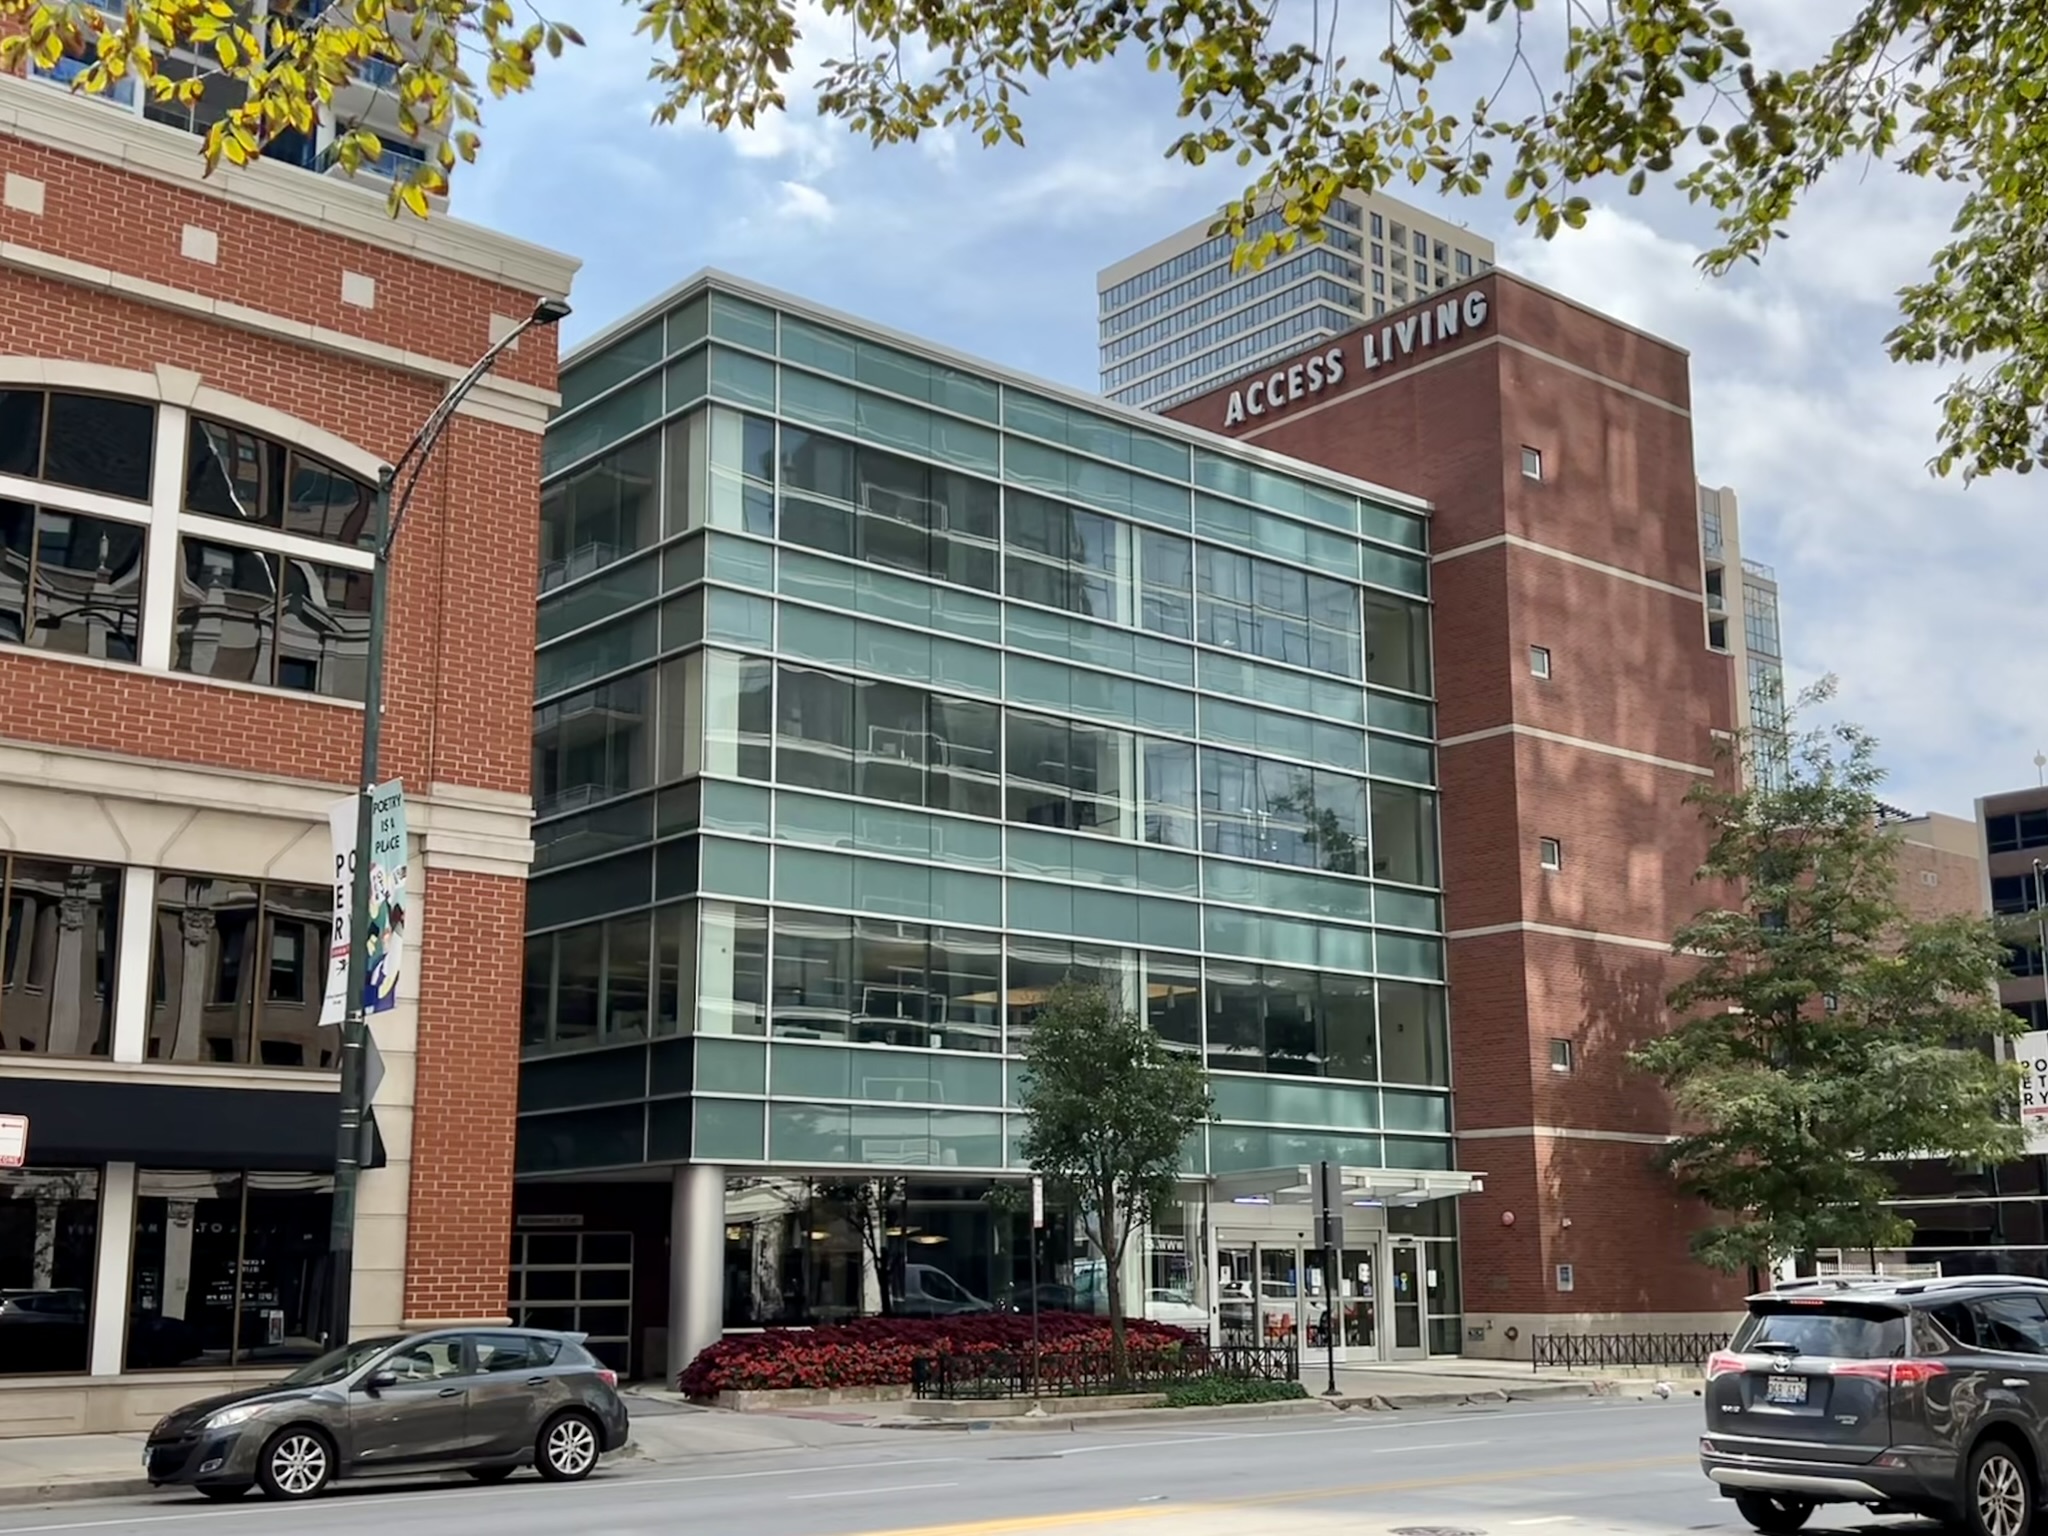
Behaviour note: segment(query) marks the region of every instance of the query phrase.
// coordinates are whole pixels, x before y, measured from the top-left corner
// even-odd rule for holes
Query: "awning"
[[[31,1166],[90,1166],[112,1161],[133,1162],[146,1167],[324,1172],[334,1168],[339,1095],[332,1089],[310,1091],[128,1082],[103,1074],[88,1078],[46,1078],[0,1075],[0,1112],[22,1114],[30,1119],[28,1155]],[[382,1143],[372,1135],[365,1166],[380,1166],[383,1159]]]
[[[1339,1170],[1343,1197],[1347,1202],[1380,1205],[1413,1206],[1432,1200],[1482,1191],[1484,1174],[1462,1170],[1414,1170],[1365,1167],[1345,1167]],[[1301,1164],[1218,1175],[1211,1182],[1218,1201],[1250,1204],[1311,1205],[1315,1202],[1316,1165]]]

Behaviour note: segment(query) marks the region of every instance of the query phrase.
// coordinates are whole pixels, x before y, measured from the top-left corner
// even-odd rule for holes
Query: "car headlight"
[[[209,1431],[216,1431],[239,1425],[260,1412],[259,1405],[245,1404],[229,1407],[209,1417],[204,1428]]]

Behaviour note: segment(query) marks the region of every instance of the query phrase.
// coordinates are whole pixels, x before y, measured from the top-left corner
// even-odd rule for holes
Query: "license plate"
[[[1783,1376],[1773,1375],[1766,1379],[1765,1402],[1774,1405],[1803,1406],[1808,1402],[1808,1379],[1801,1376]]]

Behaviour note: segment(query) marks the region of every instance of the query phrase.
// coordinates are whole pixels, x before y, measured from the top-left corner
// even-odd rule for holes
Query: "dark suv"
[[[1923,1280],[1844,1278],[1789,1282],[1749,1300],[1747,1318],[1727,1348],[1707,1363],[1702,1467],[1753,1527],[1772,1536],[1800,1529],[1820,1503],[1864,1504],[1881,1513],[1916,1513],[1959,1524],[1974,1536],[2026,1536],[2041,1497],[2048,1437],[2048,1283],[2003,1275]]]

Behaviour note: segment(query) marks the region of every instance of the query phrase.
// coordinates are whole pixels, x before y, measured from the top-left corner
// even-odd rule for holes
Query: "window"
[[[1130,566],[1131,528],[1114,519],[1014,490],[1008,492],[1004,591],[1010,596],[1112,622],[1129,622],[1126,576]]]
[[[1397,277],[1406,276],[1408,272],[1408,261],[1404,252],[1397,249],[1394,253],[1391,260],[1392,271]]]
[[[1409,298],[1409,290],[1407,284],[1397,279],[1392,285],[1392,298],[1397,304],[1406,303]]]
[[[1529,649],[1529,663],[1531,674],[1540,679],[1549,679],[1552,675],[1552,660],[1550,650],[1545,647],[1531,645]]]
[[[995,484],[818,433],[785,426],[781,432],[781,535],[792,542],[880,566],[937,578],[988,591],[997,589],[996,546],[1000,495]]]
[[[1417,230],[1414,234],[1413,250],[1419,259],[1427,259],[1430,247],[1428,238],[1423,231]]]
[[[1986,845],[1989,852],[1998,853],[2048,846],[2048,807],[1986,817]]]
[[[1445,265],[1449,259],[1447,244],[1441,240],[1434,240],[1432,244],[1431,255],[1435,264],[1439,266]]]
[[[1525,445],[1521,450],[1521,468],[1524,478],[1540,482],[1543,478],[1543,459],[1540,450]]]
[[[154,448],[155,409],[151,404],[98,396],[0,388],[0,475],[12,475],[135,501],[149,500]]]
[[[1408,232],[1405,225],[1396,221],[1389,229],[1389,237],[1393,245],[1398,249],[1405,251],[1407,242]]]
[[[1001,815],[998,770],[999,710],[992,704],[933,696],[903,685],[848,679],[808,669],[784,666],[777,671],[777,783],[989,817]]]
[[[1201,816],[1205,852],[1335,873],[1365,874],[1367,789],[1364,780],[1332,770],[1315,769],[1205,747],[1201,753]]]
[[[773,916],[772,1033],[778,1038],[813,1040],[843,1040],[849,1037],[852,996],[853,918],[844,916],[777,910]]]
[[[1574,1069],[1574,1042],[1569,1039],[1553,1039],[1550,1043],[1550,1067],[1553,1072],[1569,1075]]]
[[[1448,1085],[1448,1056],[1444,991],[1424,984],[1381,980],[1378,986],[1380,1077],[1388,1083],[1443,1087]]]
[[[1727,621],[1723,619],[1711,619],[1709,623],[1709,646],[1715,650],[1724,651],[1728,650],[1727,631]]]
[[[1040,827],[1126,835],[1134,796],[1134,740],[1130,733],[1099,726],[1035,716],[1013,711],[1007,721],[1006,812],[1008,819]]]
[[[0,1335],[7,1343],[0,1351],[0,1375],[81,1373],[88,1369],[99,1207],[99,1172],[95,1169],[0,1169]]]
[[[162,873],[157,878],[148,1056],[152,1060],[324,1069],[334,1065],[334,1039],[318,1025],[333,918],[332,889]]]
[[[1193,603],[1192,599],[1193,547],[1188,539],[1142,529],[1138,533],[1140,622],[1144,628],[1184,640],[1193,638]]]
[[[1539,839],[1539,860],[1542,868],[1549,870],[1560,870],[1562,857],[1561,842],[1556,839],[1547,837]]]
[[[1374,685],[1424,695],[1431,691],[1429,616],[1426,606],[1375,592],[1366,592],[1364,600],[1365,680]]]
[[[554,1365],[561,1349],[561,1341],[553,1338],[506,1334],[477,1334],[469,1337],[476,1354],[478,1370],[484,1374],[504,1374],[545,1369]]]
[[[1371,247],[1371,259],[1374,267],[1384,267],[1386,260],[1384,246],[1375,242]]]
[[[709,900],[701,903],[697,932],[698,1034],[756,1036],[765,1033],[768,998],[769,917],[767,908]]]
[[[1386,278],[1383,272],[1375,270],[1372,275],[1372,293],[1377,294],[1384,294],[1386,290]]]
[[[1382,215],[1377,212],[1370,214],[1370,229],[1372,236],[1376,239],[1381,238],[1384,232],[1384,223]]]
[[[63,1057],[109,1055],[112,1029],[121,872],[117,867],[85,865],[0,855],[0,890],[4,890],[4,925],[0,925],[0,1049],[17,1058],[24,1052]]]
[[[362,698],[373,578],[370,572],[189,537],[180,540],[182,563],[174,637],[174,669],[202,676],[350,699]]]
[[[670,920],[673,907],[653,913],[641,912],[527,938],[522,1039],[527,1046],[575,1046],[643,1039],[653,1033],[651,979],[653,922]]]
[[[1439,884],[1436,796],[1428,792],[1399,785],[1375,783],[1370,786],[1372,829],[1372,872],[1376,878],[1433,887]]]
[[[1372,311],[1375,318],[1383,316],[1387,313],[1387,304],[1385,300],[1380,298],[1375,298],[1372,302]]]
[[[1055,939],[1012,936],[1007,947],[1005,1003],[1008,1051],[1021,1055],[1027,1047],[1032,1024],[1053,990],[1063,982],[1106,987],[1121,999],[1132,957],[1126,951]]]
[[[2029,1294],[1986,1298],[1968,1304],[1977,1337],[1977,1348],[2007,1353],[2034,1355],[2048,1354],[2048,1319],[2038,1298]]]
[[[2033,873],[2019,875],[1994,877],[1991,882],[1993,912],[2000,915],[2021,915],[2035,911],[2040,905],[2040,883]]]
[[[1200,963],[1189,957],[1146,954],[1143,958],[1144,974],[1145,1018],[1153,1030],[1166,1045],[1193,1052],[1200,1050],[1202,1037],[1202,977]]]
[[[536,818],[574,811],[647,788],[652,782],[652,739],[649,725],[655,674],[650,668],[538,707],[534,714],[533,789]]]
[[[0,500],[0,642],[126,663],[138,660],[142,616],[143,559],[146,531],[139,525]]]
[[[1368,978],[1240,964],[1212,963],[1208,966],[1208,1067],[1215,1071],[1252,1071],[1279,1075],[1371,1079],[1377,1074],[1372,983]]]
[[[374,492],[372,488],[293,449],[244,430],[194,418],[189,427],[184,507],[187,511],[351,546],[362,541]]]
[[[1342,581],[1203,544],[1196,552],[1198,638],[1205,643],[1253,656],[1350,678],[1362,675],[1363,628],[1357,588]]]
[[[328,1245],[333,1181],[315,1173],[141,1170],[137,1176],[136,1226],[129,1278],[129,1319],[123,1363],[131,1370],[270,1365],[316,1358],[322,1351],[321,1291],[316,1282]]]
[[[593,463],[545,487],[542,497],[539,588],[543,592],[602,568],[654,543],[659,537],[660,434],[653,432],[615,449]]]
[[[1461,279],[1469,277],[1473,274],[1473,258],[1469,252],[1459,249],[1455,254],[1455,267],[1457,274]]]

